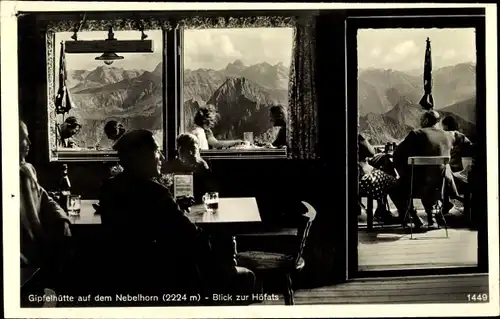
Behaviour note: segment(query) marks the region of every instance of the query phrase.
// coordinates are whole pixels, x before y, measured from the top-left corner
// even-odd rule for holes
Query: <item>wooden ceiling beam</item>
[[[150,53],[154,51],[153,42],[152,40],[91,40],[87,41],[65,41],[65,53],[101,53],[105,52],[128,53]]]

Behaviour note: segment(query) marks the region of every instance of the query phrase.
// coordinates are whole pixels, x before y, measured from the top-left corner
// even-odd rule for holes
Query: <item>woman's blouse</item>
[[[197,136],[197,137],[199,141],[199,146],[201,150],[208,150],[209,148],[208,140],[207,138],[207,134],[206,130],[200,127],[196,127],[192,132],[193,135]]]

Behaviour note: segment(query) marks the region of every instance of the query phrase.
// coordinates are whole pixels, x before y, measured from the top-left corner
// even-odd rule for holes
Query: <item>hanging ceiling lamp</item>
[[[95,60],[102,60],[106,65],[110,65],[116,60],[121,60],[125,58],[122,56],[117,55],[115,52],[111,51],[106,51],[108,52],[104,52],[101,56],[95,58]],[[110,26],[108,34],[108,38],[104,41],[114,41],[118,40],[114,37],[113,29]]]
[[[85,24],[86,18],[86,14],[84,14],[82,20],[74,29],[74,33],[71,38],[75,41],[64,41],[64,53],[85,53],[102,54],[94,59],[103,62],[107,65],[111,65],[116,60],[123,60],[124,56],[120,56],[116,53],[153,53],[153,40],[146,40],[148,36],[144,32],[144,26],[141,20],[139,18],[137,22],[139,31],[141,32],[141,40],[118,40],[114,38],[113,25],[109,25],[108,38],[103,40],[78,40],[78,34]]]

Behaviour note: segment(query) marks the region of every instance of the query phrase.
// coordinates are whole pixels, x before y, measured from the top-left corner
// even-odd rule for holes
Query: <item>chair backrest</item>
[[[302,256],[303,252],[309,233],[311,227],[313,222],[316,217],[316,211],[313,206],[303,200],[302,203],[307,209],[307,212],[301,216],[304,218],[304,223],[299,228],[297,234],[299,241],[299,248],[296,256],[295,257],[295,265],[297,264]]]
[[[450,161],[450,157],[446,156],[414,156],[408,158],[408,165],[422,166],[439,165],[445,165],[449,163]]]
[[[438,166],[449,165],[450,157],[446,156],[414,156],[408,158],[408,165],[412,166],[411,179],[411,193],[413,194],[414,175],[413,168],[415,166]],[[443,169],[440,177],[442,182],[436,186],[440,188],[440,198],[444,198],[446,181],[445,182],[446,169]]]

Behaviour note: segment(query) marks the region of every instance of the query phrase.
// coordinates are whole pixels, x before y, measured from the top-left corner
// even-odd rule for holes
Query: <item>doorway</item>
[[[356,122],[357,126],[349,125],[348,165],[357,167],[360,160],[355,136],[362,136],[378,155],[382,154],[392,159],[393,152],[412,130],[420,129],[420,120],[424,111],[419,102],[424,93],[423,77],[427,38],[431,39],[433,64],[432,76],[435,107],[440,116],[440,121],[445,117],[453,117],[460,124],[461,132],[477,145],[481,145],[485,135],[481,128],[483,110],[475,106],[483,98],[484,64],[484,39],[479,38],[485,34],[477,26],[481,18],[445,17],[438,23],[435,18],[418,18],[406,17],[388,18],[376,17],[368,19],[364,18],[349,18],[347,24],[347,48],[348,118],[349,124]],[[481,221],[471,220],[470,202],[463,198],[450,200],[454,207],[446,211],[447,233],[444,227],[427,229],[410,234],[409,228],[403,227],[398,217],[399,213],[390,195],[383,201],[366,197],[360,190],[359,177],[365,175],[374,176],[368,171],[351,169],[348,184],[351,209],[348,213],[348,249],[349,277],[393,276],[399,274],[427,274],[479,272],[487,266],[487,258],[484,252],[487,245],[485,237],[487,212],[485,202],[474,207],[472,211],[482,210]],[[472,161],[480,162],[485,155],[474,153],[463,157],[463,170],[455,173],[464,175],[467,183]],[[426,226],[431,218],[426,212],[420,199],[414,199],[413,203],[418,215]],[[378,167],[368,158],[367,163],[375,170],[384,170],[386,166]],[[477,153],[486,150],[476,147]],[[460,41],[452,40],[460,34]],[[486,173],[476,170],[476,174]],[[480,184],[481,178],[474,180]],[[382,211],[391,216],[383,216]]]

